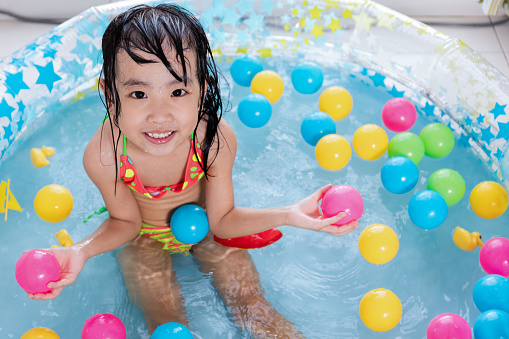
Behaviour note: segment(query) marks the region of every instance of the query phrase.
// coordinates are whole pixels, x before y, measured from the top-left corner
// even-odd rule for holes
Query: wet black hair
[[[200,164],[208,180],[208,170],[216,157],[217,153],[209,164],[209,151],[214,142],[219,143],[218,132],[218,125],[221,119],[223,111],[223,106],[220,93],[219,80],[220,73],[216,66],[206,34],[198,19],[186,9],[174,4],[160,4],[154,7],[146,5],[138,5],[115,17],[105,30],[102,41],[103,67],[100,75],[104,80],[104,99],[100,96],[107,110],[107,115],[110,125],[114,124],[118,127],[118,119],[121,113],[121,103],[116,86],[116,72],[118,51],[124,50],[137,64],[152,63],[156,61],[143,58],[137,52],[141,51],[155,56],[177,80],[182,82],[186,85],[189,78],[195,76],[188,73],[187,60],[184,54],[185,50],[191,50],[196,54],[197,65],[191,65],[196,68],[199,85],[201,99],[198,112],[198,122],[194,130],[194,136],[201,121],[206,121],[206,131],[205,138],[201,144],[203,156]],[[176,56],[176,60],[181,63],[182,74],[178,74],[167,59],[164,52],[168,45]],[[112,127],[112,136],[115,155],[116,172],[118,176],[117,151],[121,133],[115,138]],[[115,110],[115,115],[108,114],[108,109],[113,106]]]

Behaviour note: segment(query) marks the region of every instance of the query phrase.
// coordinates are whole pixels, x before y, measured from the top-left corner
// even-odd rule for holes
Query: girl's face
[[[187,86],[183,82],[177,81],[156,56],[139,51],[135,52],[145,59],[154,61],[154,63],[138,64],[122,49],[117,56],[117,74],[116,85],[121,104],[121,111],[119,119],[119,127],[130,143],[129,145],[154,156],[163,157],[169,155],[180,145],[184,143],[189,144],[189,139],[198,121],[198,111],[201,99],[198,79],[196,73],[196,55],[188,49],[185,54],[187,59],[186,68],[188,77]],[[181,63],[176,60],[175,54],[169,47],[165,52],[168,60],[174,70],[179,76],[183,75]]]

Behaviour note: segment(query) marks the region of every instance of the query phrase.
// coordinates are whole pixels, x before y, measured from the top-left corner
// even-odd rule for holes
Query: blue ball
[[[304,94],[312,94],[316,92],[321,88],[323,81],[323,73],[320,67],[316,64],[312,62],[302,62],[295,66],[291,74],[292,83],[297,92]]]
[[[242,123],[251,128],[258,128],[264,126],[270,119],[272,112],[272,107],[269,100],[264,96],[260,94],[256,93],[252,93],[247,95],[239,102],[238,109],[238,116]]]
[[[301,134],[304,139],[308,144],[315,147],[318,142],[323,136],[336,133],[336,127],[335,123],[333,119],[329,114],[322,112],[318,111],[313,113],[308,114],[304,119],[301,125]]]
[[[478,280],[473,289],[473,299],[477,308],[481,313],[492,309],[502,310],[509,313],[509,280],[502,276],[495,274],[490,275],[487,275]]]
[[[411,221],[420,228],[427,229],[432,229],[441,225],[446,219],[448,212],[448,207],[444,198],[437,192],[429,190],[425,190],[414,195],[411,199],[408,205],[408,211]]]
[[[239,85],[245,87],[249,87],[254,76],[263,70],[263,66],[261,62],[257,57],[250,55],[245,55],[233,61],[230,71],[232,77],[235,82]]]
[[[178,241],[187,244],[196,244],[205,238],[209,230],[209,225],[206,212],[199,206],[192,204],[188,204],[180,207],[174,212],[170,220],[170,226],[173,234]]]
[[[509,338],[509,313],[499,310],[493,310],[493,309],[482,313],[478,316],[474,324],[474,335],[475,339],[505,339]]]
[[[179,323],[173,322],[169,322],[162,325],[158,326],[151,336],[151,339],[193,339],[191,332],[187,328],[187,327]]]
[[[396,194],[402,194],[411,191],[417,184],[419,176],[419,172],[417,167],[413,161],[406,157],[397,156],[387,160],[381,170],[381,178],[383,186],[390,192]]]

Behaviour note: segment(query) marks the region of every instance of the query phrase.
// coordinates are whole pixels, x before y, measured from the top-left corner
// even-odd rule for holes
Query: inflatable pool
[[[472,287],[485,273],[479,265],[478,250],[465,252],[455,247],[451,236],[455,225],[480,232],[486,239],[509,236],[507,214],[490,221],[476,216],[468,202],[468,194],[480,181],[493,180],[509,188],[508,160],[509,118],[509,79],[457,38],[453,38],[371,1],[205,1],[178,2],[199,16],[210,35],[213,51],[225,78],[222,88],[232,107],[224,116],[240,138],[234,177],[237,204],[254,207],[289,204],[327,183],[352,185],[360,191],[366,204],[359,232],[340,238],[283,228],[283,240],[265,249],[251,251],[269,300],[309,338],[425,338],[426,327],[434,316],[447,312],[459,314],[472,326],[479,313],[472,300]],[[115,314],[125,323],[129,338],[149,338],[141,312],[129,302],[113,252],[90,260],[79,280],[52,302],[29,301],[14,279],[14,264],[24,250],[48,247],[57,243],[53,234],[65,227],[76,240],[88,235],[101,221],[98,215],[83,225],[82,220],[101,205],[101,197],[88,180],[80,163],[85,144],[104,116],[97,89],[101,66],[100,45],[103,31],[113,16],[140,2],[128,1],[93,8],[66,22],[0,62],[0,154],[1,178],[24,211],[9,211],[0,246],[3,257],[0,267],[4,275],[0,296],[2,300],[0,337],[18,337],[34,326],[50,327],[62,338],[77,338],[86,319],[101,311]],[[318,93],[334,84],[350,90],[355,107],[347,118],[336,122],[336,131],[351,143],[355,130],[367,122],[384,126],[379,113],[387,100],[400,96],[412,101],[420,115],[411,131],[417,134],[430,122],[440,122],[453,130],[456,142],[453,153],[441,160],[426,158],[419,165],[419,182],[413,191],[399,196],[386,191],[380,181],[380,171],[389,155],[374,161],[365,161],[352,152],[352,160],[340,171],[326,171],[315,162],[314,149],[302,140],[299,126],[307,113],[318,111]],[[183,288],[191,331],[196,338],[246,338],[250,336],[235,327],[208,279],[197,270],[192,258],[177,258],[177,275]],[[237,116],[237,104],[250,90],[235,83],[229,74],[232,62],[246,53],[260,58],[264,68],[280,73],[285,85],[284,97],[274,105],[269,124],[255,129],[246,127]],[[463,174],[467,190],[461,201],[450,209],[445,222],[434,230],[424,230],[411,223],[406,206],[414,194],[426,188],[426,180],[436,169],[449,167]],[[366,293],[375,288],[391,289],[402,301],[403,315],[397,326],[387,332],[377,333],[365,326],[359,316],[359,302]],[[357,246],[360,231],[372,224],[386,224],[395,230],[401,243],[395,259],[385,265],[373,265],[362,259]],[[43,222],[34,211],[33,200],[40,187],[55,183],[70,188],[75,206],[68,220],[55,224]],[[295,92],[290,75],[294,66],[303,61],[315,61],[324,71],[324,84],[317,94],[305,95]],[[29,149],[44,145],[56,148],[49,165],[36,170],[30,162]],[[161,1],[144,1],[153,5]]]

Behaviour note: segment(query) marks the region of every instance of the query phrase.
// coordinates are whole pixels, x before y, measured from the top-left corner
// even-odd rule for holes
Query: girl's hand
[[[47,251],[53,253],[60,264],[61,272],[60,279],[57,281],[48,283],[48,287],[53,289],[52,291],[45,293],[28,293],[28,297],[35,300],[48,300],[56,298],[60,294],[64,287],[73,283],[83,268],[87,260],[83,253],[79,249],[79,247],[73,246],[68,247],[47,249]]]
[[[347,224],[340,226],[332,225],[346,216],[346,213],[342,212],[335,216],[330,218],[325,218],[321,213],[318,207],[318,203],[325,193],[334,186],[330,184],[324,187],[323,187],[310,196],[291,206],[288,224],[296,227],[328,233],[337,236],[342,236],[356,229],[359,225],[357,221],[353,221]]]

